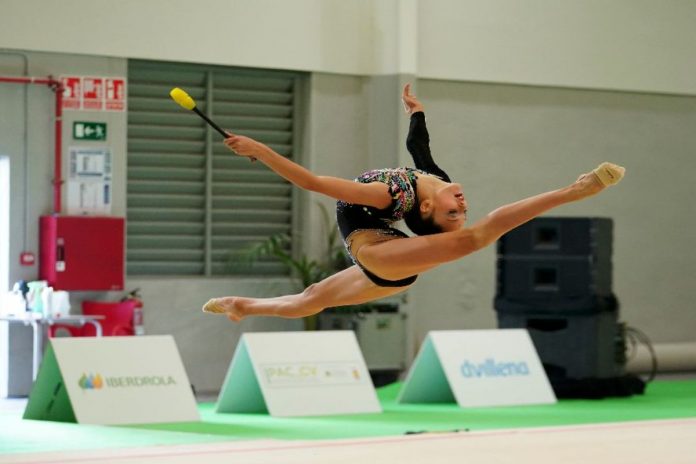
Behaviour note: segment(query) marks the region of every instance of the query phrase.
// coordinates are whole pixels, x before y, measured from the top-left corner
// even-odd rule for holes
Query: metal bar
[[[32,374],[32,380],[35,381],[37,377],[39,368],[41,362],[43,351],[42,347],[43,335],[43,326],[40,320],[36,319],[32,319],[31,322],[33,333],[33,351]]]
[[[205,146],[206,165],[205,180],[205,220],[204,229],[204,275],[208,276],[212,275],[212,207],[213,161],[212,132],[210,125],[206,125]],[[206,111],[209,117],[212,117],[213,107],[213,75],[212,71],[208,71],[206,81],[207,86],[206,91]]]
[[[55,118],[54,145],[54,177],[53,181],[54,195],[54,213],[58,215],[61,211],[61,197],[62,175],[62,106],[63,88],[61,82],[50,76],[47,78],[23,77],[14,77],[0,76],[0,83],[33,84],[49,86],[55,94]]]
[[[61,214],[62,204],[61,189],[63,181],[62,180],[62,110],[63,88],[60,82],[56,81],[50,84],[55,94],[55,119],[54,174],[54,178],[53,182],[54,186],[54,214]]]
[[[301,135],[303,132],[302,122],[300,101],[304,101],[304,90],[302,77],[296,76],[293,78],[292,101],[292,147],[291,149],[293,161],[299,164],[307,162],[306,158],[301,155],[304,151],[302,144]],[[303,244],[301,239],[303,224],[302,218],[305,217],[306,205],[302,203],[303,195],[301,189],[292,187],[290,195],[291,197],[291,217],[290,221],[291,239],[291,253],[294,258],[299,258],[302,253]]]

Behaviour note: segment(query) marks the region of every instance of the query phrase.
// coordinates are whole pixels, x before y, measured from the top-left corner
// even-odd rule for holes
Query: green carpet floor
[[[202,422],[109,427],[21,420],[21,414],[0,414],[0,454],[49,451],[176,444],[188,444],[232,440],[269,439],[335,439],[399,435],[409,432],[422,432],[478,430],[585,424],[643,420],[689,418],[696,417],[696,380],[653,381],[647,388],[645,395],[599,400],[563,400],[553,405],[495,408],[461,409],[454,404],[422,405],[402,405],[394,402],[401,384],[394,384],[377,390],[384,412],[380,414],[369,414],[300,418],[273,418],[265,414],[215,414],[213,402],[199,404]]]

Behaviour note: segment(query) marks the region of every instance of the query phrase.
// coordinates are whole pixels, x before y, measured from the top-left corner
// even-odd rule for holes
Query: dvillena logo
[[[78,382],[78,385],[83,389],[101,389],[104,383],[103,379],[100,374],[94,375],[90,374],[89,376],[83,373]]]
[[[498,377],[521,376],[527,376],[531,374],[527,363],[523,361],[515,362],[499,362],[492,358],[487,358],[484,362],[480,363],[473,362],[466,360],[460,365],[461,374],[465,377],[470,378],[475,377],[479,378],[484,377]]]

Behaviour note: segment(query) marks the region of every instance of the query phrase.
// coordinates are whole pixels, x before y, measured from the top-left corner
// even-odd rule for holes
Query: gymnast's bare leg
[[[308,287],[301,293],[270,298],[250,298],[233,296],[211,299],[205,306],[207,311],[226,314],[229,319],[236,322],[247,316],[273,316],[287,318],[300,318],[309,316],[317,313],[328,307],[360,304],[382,298],[402,292],[410,287],[380,287],[369,280],[357,266],[352,266]]]
[[[372,272],[382,278],[390,280],[397,280],[427,271],[441,264],[455,260],[479,250],[495,242],[504,234],[538,216],[554,208],[564,204],[581,200],[599,193],[608,186],[601,181],[596,171],[581,175],[576,182],[566,187],[527,198],[498,208],[471,226],[454,231],[390,241],[362,247],[357,256],[359,261]]]

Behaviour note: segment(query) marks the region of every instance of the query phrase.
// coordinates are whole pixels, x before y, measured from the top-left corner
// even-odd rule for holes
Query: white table
[[[83,326],[88,323],[95,326],[96,336],[102,337],[102,327],[99,321],[104,319],[105,316],[72,315],[52,317],[47,317],[37,313],[28,312],[21,315],[8,315],[0,316],[0,321],[7,321],[11,323],[21,323],[32,326],[33,334],[33,354],[32,379],[36,380],[43,353],[43,340],[45,333],[45,328],[55,324],[61,324]]]

